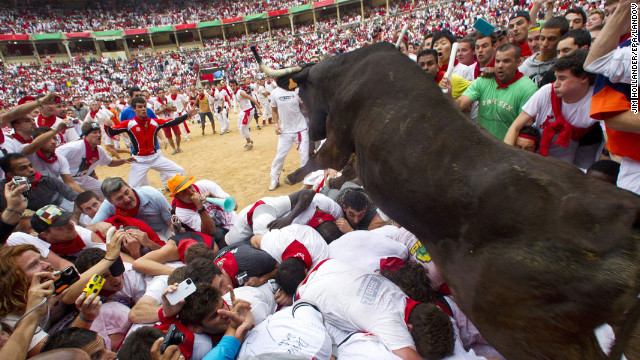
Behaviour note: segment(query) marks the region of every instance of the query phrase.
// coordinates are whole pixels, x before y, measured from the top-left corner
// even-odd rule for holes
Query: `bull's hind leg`
[[[309,158],[306,164],[287,176],[284,180],[287,185],[292,185],[302,181],[306,175],[316,170],[329,168],[336,169],[341,169],[346,166],[353,152],[350,150],[346,150],[334,141],[328,138],[317,153]]]

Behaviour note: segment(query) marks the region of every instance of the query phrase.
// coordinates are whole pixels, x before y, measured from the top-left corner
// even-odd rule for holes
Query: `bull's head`
[[[309,131],[311,140],[316,141],[326,138],[326,123],[328,111],[328,107],[324,97],[319,89],[313,84],[311,71],[313,68],[314,63],[308,63],[302,66],[276,70],[269,67],[264,64],[261,57],[257,52],[255,45],[251,45],[251,49],[261,69],[266,75],[274,77],[278,86],[286,90],[290,90],[299,89],[298,93],[304,103],[308,115],[310,119],[310,127]]]

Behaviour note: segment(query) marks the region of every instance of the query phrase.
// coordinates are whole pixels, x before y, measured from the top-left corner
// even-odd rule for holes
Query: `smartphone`
[[[105,282],[105,279],[100,276],[96,274],[94,274],[83,290],[87,297],[93,294],[95,294],[99,293],[101,289]]]
[[[167,299],[172,306],[176,304],[187,297],[191,294],[196,291],[196,286],[190,278],[187,278],[179,284],[175,292],[165,294]]]
[[[494,31],[495,27],[482,18],[478,18],[474,24],[473,27],[481,33],[486,36],[490,36]]]
[[[78,281],[80,277],[77,271],[72,265],[60,271],[54,273],[54,289],[55,287],[54,293],[59,294],[69,287],[69,286]]]
[[[177,329],[176,325],[172,324],[169,328],[163,341],[161,348],[161,354],[163,354],[168,347],[172,345],[178,345],[182,344],[185,340],[185,335]]]

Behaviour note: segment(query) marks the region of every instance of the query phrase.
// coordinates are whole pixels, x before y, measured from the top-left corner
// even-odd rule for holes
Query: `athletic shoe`
[[[253,147],[249,145],[251,144],[247,144],[244,146],[244,150],[247,151],[251,150],[252,148]]]
[[[190,141],[190,138],[189,137],[185,135],[185,137],[186,141]]]
[[[268,191],[272,191],[274,190],[279,186],[279,182],[277,181],[272,180],[270,183],[270,185],[268,189],[270,190]]]
[[[179,152],[179,153],[183,151],[180,147],[179,149],[178,147],[177,152]]]
[[[230,133],[230,130],[228,129],[224,132],[226,133]]]
[[[178,152],[177,150],[173,150],[171,154],[174,155]]]
[[[259,124],[257,124],[257,130],[261,130],[261,128]]]

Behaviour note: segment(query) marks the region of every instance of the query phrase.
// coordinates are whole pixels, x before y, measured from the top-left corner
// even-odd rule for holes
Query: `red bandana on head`
[[[310,254],[306,247],[297,240],[294,240],[283,252],[282,257],[282,261],[291,257],[298,258],[304,262],[306,268],[309,269],[312,264],[312,259]]]
[[[234,288],[238,286],[236,276],[239,271],[237,262],[234,256],[231,252],[228,252],[225,254],[216,261],[216,265],[225,271],[231,278]]]

